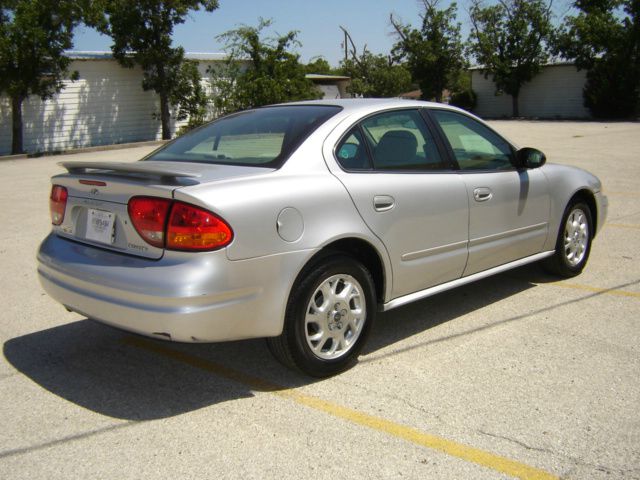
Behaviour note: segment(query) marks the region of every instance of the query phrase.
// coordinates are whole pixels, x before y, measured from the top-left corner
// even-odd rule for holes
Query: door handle
[[[395,204],[395,200],[392,196],[386,195],[376,195],[374,198],[374,209],[378,212],[385,212],[390,210],[394,208]]]
[[[487,201],[491,199],[493,195],[491,189],[484,187],[479,187],[481,188],[476,188],[473,193],[474,195],[474,199],[478,202],[482,202]]]

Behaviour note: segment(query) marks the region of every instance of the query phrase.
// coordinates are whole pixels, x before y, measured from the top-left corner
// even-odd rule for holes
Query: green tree
[[[336,74],[336,72],[324,57],[320,56],[319,57],[315,57],[304,67],[307,74],[318,74],[331,75]]]
[[[272,25],[272,21],[260,18],[257,28],[245,25],[216,37],[226,44],[225,49],[228,54],[228,58],[224,65],[210,70],[215,93],[214,101],[218,114],[225,114],[240,110],[276,103],[320,98],[321,94],[312,82],[305,78],[305,66],[300,63],[298,54],[290,50],[299,44],[296,31],[291,31],[286,34],[273,38],[263,37],[264,30]]]
[[[448,89],[453,91],[461,74],[467,65],[464,55],[464,45],[461,38],[460,29],[461,25],[456,20],[457,5],[453,2],[447,9],[438,9],[439,0],[422,0],[424,10],[421,15],[422,25],[420,30],[396,21],[390,14],[390,20],[395,30],[398,40],[393,49],[393,53],[398,60],[406,60],[414,82],[418,83],[421,89],[423,99],[434,99],[441,103],[443,90]]]
[[[483,68],[486,77],[491,75],[498,91],[512,95],[513,116],[519,116],[518,100],[521,88],[526,83],[532,80],[540,71],[542,66],[549,58],[550,42],[553,33],[551,8],[552,2],[547,3],[543,0],[500,0],[497,4],[485,7],[480,0],[473,0],[470,11],[472,27],[469,50]]]
[[[341,74],[351,77],[351,84],[348,88],[349,93],[357,97],[373,98],[378,97],[394,97],[412,88],[411,74],[405,66],[394,60],[392,56],[376,55],[370,52],[365,44],[362,49],[362,54],[358,53],[355,43],[346,28],[340,27],[344,34],[344,45],[345,57],[341,62],[338,70]]]
[[[12,142],[11,153],[24,153],[22,107],[24,101],[31,95],[39,96],[43,101],[51,97],[63,89],[65,78],[77,79],[77,73],[69,70],[71,60],[63,54],[65,50],[72,48],[73,30],[83,16],[82,3],[77,1],[55,0],[7,0],[0,2],[0,93],[7,95],[11,99],[12,119]]]
[[[373,98],[388,97],[394,97],[411,89],[412,84],[410,71],[403,65],[395,63],[391,58],[384,55],[375,55],[364,49],[361,55],[355,55],[351,58],[342,61],[340,70],[343,75],[351,77],[351,83],[348,89],[349,93],[357,97]]]
[[[579,11],[578,15],[567,18],[557,37],[556,51],[565,58],[575,60],[576,66],[582,70],[587,70],[587,79],[583,93],[586,107],[597,117],[610,118],[634,116],[640,112],[640,0],[583,0],[574,2],[574,6]]]
[[[181,120],[188,119],[188,123],[179,134],[202,124],[207,120],[207,110],[208,96],[201,82],[202,78],[198,69],[198,62],[189,60],[185,60],[178,71],[175,86],[172,90],[169,96],[169,103],[177,107],[177,111],[175,116],[176,120]]]
[[[202,110],[204,97],[199,90],[200,77],[193,64],[185,62],[184,48],[172,46],[172,35],[174,26],[183,23],[190,11],[197,10],[201,7],[210,12],[218,8],[218,0],[167,0],[160,2],[153,0],[105,0],[106,21],[96,24],[99,30],[113,38],[112,53],[121,65],[130,68],[137,64],[143,69],[143,79],[142,86],[144,90],[153,90],[158,94],[160,102],[160,114],[163,140],[171,138],[170,116],[170,104],[177,108],[184,116]]]

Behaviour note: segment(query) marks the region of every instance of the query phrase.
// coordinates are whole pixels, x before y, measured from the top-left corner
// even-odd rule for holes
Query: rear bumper
[[[304,251],[231,262],[223,251],[200,253],[168,252],[158,261],[123,255],[72,242],[51,234],[43,242],[38,253],[38,275],[43,288],[50,296],[70,309],[95,320],[144,335],[184,342],[208,342],[272,336],[281,334],[286,303],[292,282],[311,252]]]

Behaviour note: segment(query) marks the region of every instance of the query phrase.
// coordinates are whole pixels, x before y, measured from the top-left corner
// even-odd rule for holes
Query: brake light
[[[128,213],[134,227],[140,236],[148,243],[159,248],[164,248],[164,233],[167,216],[172,200],[148,197],[133,197],[128,204]]]
[[[52,188],[50,198],[50,208],[51,220],[53,225],[61,225],[64,219],[68,194],[67,190],[65,187],[58,185],[53,185]]]
[[[80,184],[92,186],[105,186],[107,185],[106,182],[102,181],[92,180],[80,179],[79,182]]]
[[[201,251],[218,249],[228,245],[233,240],[233,233],[230,226],[222,219],[213,213],[199,207],[182,202],[152,197],[133,197],[128,204],[128,213],[134,227],[140,236],[148,243],[156,247],[174,250],[193,251]]]
[[[166,245],[168,249],[181,250],[211,250],[224,247],[232,241],[233,235],[231,228],[225,221],[213,213],[198,207],[181,202],[174,202],[167,228],[167,238]]]

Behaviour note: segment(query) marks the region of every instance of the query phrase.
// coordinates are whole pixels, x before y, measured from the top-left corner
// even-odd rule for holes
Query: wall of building
[[[32,153],[63,151],[77,148],[161,139],[161,122],[155,115],[159,114],[159,101],[155,92],[144,91],[141,86],[143,75],[139,66],[132,69],[123,68],[114,60],[109,52],[68,52],[73,60],[70,66],[70,71],[78,71],[79,79],[75,81],[65,81],[65,88],[51,99],[44,101],[32,95],[23,104],[23,141],[25,152]],[[11,153],[12,131],[11,106],[9,98],[0,95],[0,156]],[[185,58],[198,61],[198,68],[203,79],[202,84],[207,94],[212,95],[209,69],[218,66],[227,56],[221,53],[187,53]],[[307,77],[321,77],[314,80],[326,98],[340,98],[348,96],[346,88],[349,83],[349,78],[321,75],[311,75]],[[179,122],[173,121],[171,125],[173,134],[188,122],[184,120]],[[208,108],[210,117],[215,113],[212,102]]]
[[[586,72],[577,70],[574,65],[550,65],[544,67],[542,72],[531,81],[523,86],[520,94],[519,103],[520,115],[524,117],[581,119],[590,117],[589,111],[584,107],[582,93],[586,78]],[[485,78],[482,71],[473,69],[472,74],[472,88],[477,93],[478,101],[474,113],[485,118],[495,118],[510,117],[512,113],[512,97],[506,94],[495,95],[496,89],[491,77]]]
[[[29,153],[59,151],[82,147],[161,139],[161,124],[159,118],[154,118],[154,113],[159,113],[159,104],[156,93],[142,90],[142,72],[138,67],[131,69],[121,68],[113,58],[99,59],[75,59],[70,68],[79,72],[80,80],[65,82],[67,87],[51,99],[43,102],[39,97],[31,96],[23,103],[23,140],[25,150]],[[12,137],[11,103],[7,97],[0,97],[0,155],[10,154]],[[171,127],[174,132],[185,122],[174,122]],[[203,74],[207,70],[207,61],[198,66]]]
[[[337,99],[342,98],[340,92],[338,85],[332,84],[318,84],[317,87],[323,95],[322,98],[325,99]]]

